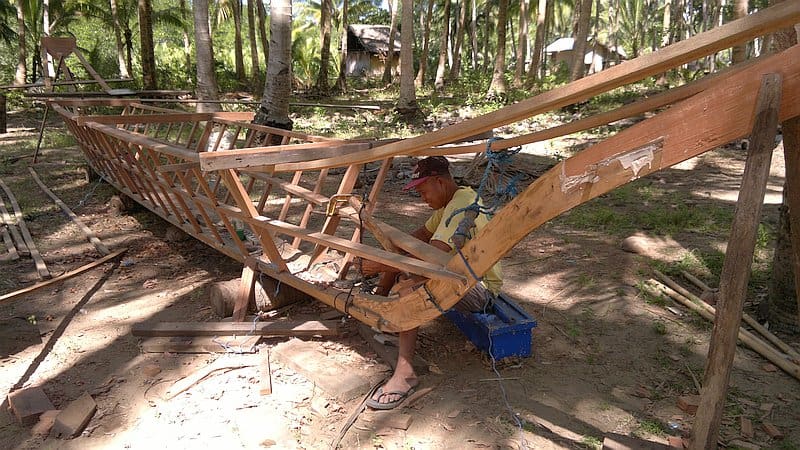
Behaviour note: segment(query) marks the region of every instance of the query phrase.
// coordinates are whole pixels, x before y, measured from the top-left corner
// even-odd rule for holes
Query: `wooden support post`
[[[787,192],[786,196],[789,215],[789,223],[793,264],[793,271],[795,283],[795,292],[797,303],[797,321],[800,325],[800,117],[796,117],[782,123],[782,129],[784,142],[785,174],[786,179],[785,188]]]
[[[7,105],[5,93],[0,93],[0,134],[5,134],[7,131],[7,120],[6,105]]]
[[[720,299],[713,327],[701,398],[690,444],[690,449],[699,450],[716,447],[737,339],[747,287],[749,280],[757,230],[767,183],[777,130],[782,78],[779,74],[768,74],[763,77],[756,107],[753,131],[751,135],[751,144],[746,163],[721,276],[720,289]]]
[[[242,273],[241,281],[234,306],[233,315],[233,321],[238,322],[244,321],[246,316],[248,307],[250,300],[254,298],[255,274],[256,261],[252,258],[246,258]]]

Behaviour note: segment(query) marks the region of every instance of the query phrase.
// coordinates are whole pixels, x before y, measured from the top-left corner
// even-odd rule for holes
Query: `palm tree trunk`
[[[251,85],[254,89],[259,85],[261,76],[260,65],[258,54],[258,49],[256,37],[256,30],[255,7],[253,0],[248,0],[247,7],[248,31],[248,40],[250,45],[251,67]]]
[[[735,0],[734,7],[734,14],[733,18],[734,20],[745,17],[748,13],[748,0]],[[747,58],[747,44],[743,44],[733,48],[732,57],[732,63],[735,64],[745,61]]]
[[[444,81],[446,68],[449,32],[450,12],[450,0],[444,0],[444,8],[442,22],[442,33],[440,41],[439,56],[436,75],[434,84],[436,91],[441,91],[444,87]]]
[[[24,17],[23,0],[16,0],[17,18],[18,40],[18,61],[14,80],[14,84],[19,85],[25,84],[27,76],[27,64],[26,31]]]
[[[382,80],[383,84],[390,84],[392,81],[392,72],[394,61],[394,41],[397,28],[397,20],[398,0],[392,0],[390,7],[391,19],[389,39],[388,49],[385,61],[385,65]]]
[[[574,39],[573,52],[573,56],[571,68],[571,80],[576,80],[582,78],[585,73],[584,59],[586,52],[587,37],[589,33],[591,17],[591,13],[593,0],[580,0],[580,8],[578,14],[577,28]]]
[[[428,0],[427,11],[424,21],[423,44],[422,52],[420,57],[419,68],[415,81],[415,86],[419,87],[423,86],[426,75],[428,59],[429,59],[430,29],[434,0]]]
[[[197,112],[211,112],[220,110],[218,103],[202,103],[202,100],[218,100],[218,88],[214,69],[213,46],[212,40],[209,28],[209,21],[208,0],[193,0],[192,5],[193,9],[195,44],[197,80],[196,95],[200,101],[197,106]]]
[[[269,60],[263,98],[260,106],[252,122],[289,130],[292,129],[293,123],[289,116],[289,99],[291,92],[292,73],[291,68],[292,61],[291,56],[292,8],[291,0],[272,0],[270,4],[270,28],[271,34]],[[279,141],[281,136],[277,135],[275,136]]]
[[[124,33],[125,51],[126,59],[125,61],[127,70],[129,75],[133,73],[132,69],[133,47],[133,33],[126,23]]]
[[[346,76],[347,66],[347,54],[348,50],[347,43],[349,23],[348,20],[349,0],[343,0],[342,13],[342,18],[340,52],[340,57],[339,72],[336,84],[336,90],[340,93],[345,93],[347,90]]]
[[[527,50],[529,26],[530,17],[529,16],[530,0],[520,0],[519,23],[518,44],[516,61],[515,74],[513,82],[513,85],[516,89],[522,87],[523,83],[523,75],[525,72],[525,64],[527,57]]]
[[[472,58],[471,67],[473,71],[477,70],[478,58],[478,51],[477,28],[477,0],[471,0],[471,15],[470,28],[471,46]]]
[[[234,47],[235,69],[237,80],[242,87],[246,84],[246,77],[243,59],[242,24],[242,8],[240,0],[233,0],[231,3],[233,11],[234,27]]]
[[[534,43],[534,47],[532,51],[531,60],[528,76],[528,84],[531,85],[537,79],[538,79],[541,72],[542,56],[546,34],[546,23],[547,13],[548,3],[553,0],[538,0],[538,10],[536,18],[537,23]]]
[[[179,5],[182,18],[184,22],[181,27],[183,35],[184,61],[186,76],[186,81],[190,86],[192,82],[192,78],[191,74],[192,70],[191,47],[191,43],[190,32],[188,22],[189,18],[185,0],[180,0]],[[116,0],[110,0],[113,2]]]
[[[505,64],[506,42],[506,28],[508,8],[508,0],[499,0],[499,4],[497,22],[497,46],[492,80],[487,93],[487,98],[505,98],[507,91],[507,86],[505,78]]]
[[[117,0],[110,0],[110,8],[114,31],[115,43],[117,60],[120,76],[123,78],[127,78],[130,76],[125,63],[125,53],[122,35],[122,28],[120,24],[117,4]]]
[[[143,85],[145,89],[153,90],[157,90],[157,83],[152,24],[152,9],[150,0],[138,0],[139,27],[141,44],[142,71],[143,73]]]
[[[321,24],[322,42],[320,58],[320,67],[315,87],[317,92],[323,95],[327,95],[329,91],[329,86],[328,81],[330,60],[331,30],[331,18],[333,6],[331,0],[322,0],[321,6]]]
[[[464,38],[467,29],[466,22],[467,0],[461,0],[459,7],[459,13],[457,27],[454,34],[455,38],[453,49],[453,61],[450,72],[450,79],[457,79],[460,75],[460,69],[462,60],[461,56]]]
[[[415,115],[419,111],[417,103],[414,80],[413,62],[414,48],[414,31],[413,0],[403,0],[402,5],[401,25],[402,29],[401,37],[400,74],[400,89],[397,110],[400,114],[407,116]]]
[[[263,59],[266,67],[269,59],[269,48],[270,50],[269,42],[266,31],[266,13],[265,8],[263,2],[259,0],[255,2],[257,7],[259,22],[259,37],[262,44],[262,48],[264,55]]]

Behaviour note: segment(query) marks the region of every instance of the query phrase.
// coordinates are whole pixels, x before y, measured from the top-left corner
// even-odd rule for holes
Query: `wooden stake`
[[[69,207],[46,186],[41,180],[35,170],[31,167],[29,167],[29,171],[37,185],[58,205],[79,228],[87,238],[101,254],[106,255],[110,254],[111,252],[106,245],[102,243],[99,239],[77,216]]]
[[[0,187],[4,190],[8,197],[14,211],[18,225],[32,258],[33,258],[40,278],[44,280],[51,278],[51,275],[32,238],[26,224],[25,224],[20,207],[10,188],[0,179]]]
[[[754,123],[751,141],[731,230],[720,282],[720,303],[715,317],[700,403],[690,442],[690,449],[699,450],[716,447],[735,350],[737,333],[741,322],[743,304],[746,296],[755,244],[755,239],[765,193],[778,123],[778,110],[780,106],[782,78],[779,74],[768,74],[763,76],[754,116]]]
[[[233,316],[233,322],[243,322],[245,319],[249,302],[254,297],[255,275],[255,260],[248,258],[245,262],[242,273],[240,285],[234,305]]]
[[[84,272],[92,269],[97,266],[113,260],[115,259],[127,251],[127,249],[123,249],[117,251],[91,263],[73,270],[65,273],[55,278],[29,286],[20,290],[16,291],[0,296],[0,302],[2,302],[50,285],[67,279]]]

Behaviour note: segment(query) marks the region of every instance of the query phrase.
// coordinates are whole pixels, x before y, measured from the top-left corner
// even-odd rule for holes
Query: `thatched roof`
[[[387,54],[389,46],[390,27],[385,25],[375,25],[353,24],[348,26],[348,48],[351,50],[360,50],[356,47],[360,46],[362,50],[371,53]],[[400,40],[400,34],[395,31],[394,42],[394,51],[399,53],[401,49]]]

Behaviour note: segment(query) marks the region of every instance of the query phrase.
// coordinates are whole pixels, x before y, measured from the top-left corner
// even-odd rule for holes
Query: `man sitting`
[[[420,160],[414,170],[411,182],[404,186],[404,190],[415,189],[434,212],[426,222],[411,234],[415,237],[453,255],[456,251],[452,239],[464,215],[464,209],[473,204],[476,199],[476,193],[472,188],[458,186],[450,173],[448,160],[441,156],[432,156]],[[418,329],[413,329],[399,333],[399,349],[397,363],[392,377],[367,401],[367,405],[374,409],[392,409],[402,403],[414,390],[418,383],[412,364]],[[499,294],[502,284],[500,264],[498,263],[483,275],[483,281],[477,284],[464,295],[454,308],[464,312],[481,312]],[[362,271],[366,276],[381,273],[376,294],[387,295],[402,276],[397,269],[373,261],[363,260]],[[467,231],[466,239],[470,239],[485,226],[489,219],[486,214],[480,213],[475,220],[475,226]],[[421,283],[425,278],[418,277]]]

